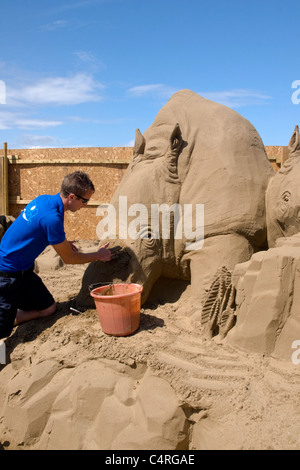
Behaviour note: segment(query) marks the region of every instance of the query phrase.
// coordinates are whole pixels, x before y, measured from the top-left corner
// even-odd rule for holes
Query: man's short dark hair
[[[89,175],[84,172],[80,171],[76,171],[72,173],[65,176],[62,183],[60,192],[63,197],[67,197],[70,193],[75,194],[81,196],[83,195],[89,190],[95,191],[94,185],[90,179]]]

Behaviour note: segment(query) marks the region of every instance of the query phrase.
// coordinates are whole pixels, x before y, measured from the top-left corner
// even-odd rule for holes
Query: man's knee
[[[51,306],[46,309],[45,309],[41,311],[40,310],[41,315],[46,317],[47,316],[53,315],[57,310],[57,305],[55,301]]]

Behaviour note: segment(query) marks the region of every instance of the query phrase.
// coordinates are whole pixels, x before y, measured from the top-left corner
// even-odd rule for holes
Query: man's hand
[[[116,246],[108,250],[109,242],[102,247],[98,250],[98,256],[99,256],[98,260],[100,261],[107,262],[118,258],[120,253],[121,248],[120,246]]]
[[[111,260],[119,258],[120,254],[120,252],[122,249],[122,247],[120,246],[116,246],[110,249],[111,253]]]

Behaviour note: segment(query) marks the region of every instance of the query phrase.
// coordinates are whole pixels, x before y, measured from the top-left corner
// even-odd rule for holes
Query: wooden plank
[[[101,165],[129,165],[130,162],[127,160],[121,160],[117,161],[109,160],[88,160],[80,159],[76,160],[74,159],[70,160],[64,159],[66,160],[54,159],[41,160],[23,159],[17,159],[10,156],[8,160],[10,164],[17,165],[42,165],[40,166],[47,165],[96,165],[94,166]]]
[[[3,203],[4,203],[3,192],[4,188],[3,187],[3,178],[4,160],[4,156],[2,155],[0,155],[0,215],[5,215],[5,211]]]
[[[9,191],[8,172],[8,168],[7,147],[7,143],[3,143],[5,144],[3,145],[4,151],[2,169],[2,207],[3,215],[9,215]]]
[[[16,197],[10,197],[9,200],[9,204],[23,205],[24,206],[28,204],[33,200],[29,199],[22,199],[18,196]],[[98,207],[99,205],[108,204],[108,203],[103,201],[99,201],[95,200],[96,201],[91,200],[87,205],[89,207]]]

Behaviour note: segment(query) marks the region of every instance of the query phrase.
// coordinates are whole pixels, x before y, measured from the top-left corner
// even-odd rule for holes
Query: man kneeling
[[[10,335],[15,325],[26,321],[51,315],[57,310],[54,298],[37,274],[33,270],[35,260],[44,250],[48,245],[52,245],[55,250],[66,264],[83,264],[98,260],[107,262],[117,256],[117,252],[108,248],[108,243],[96,252],[88,253],[79,253],[74,244],[66,239],[64,228],[64,213],[69,210],[75,213],[87,204],[95,190],[92,182],[86,173],[78,171],[66,176],[62,183],[60,193],[53,195],[41,195],[28,204],[22,212],[5,233],[0,243],[0,339]]]

